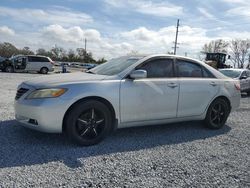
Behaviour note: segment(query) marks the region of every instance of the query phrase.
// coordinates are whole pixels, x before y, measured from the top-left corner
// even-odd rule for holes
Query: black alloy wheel
[[[207,112],[206,118],[205,121],[208,127],[214,129],[218,129],[222,127],[223,127],[226,122],[230,112],[230,107],[228,103],[223,99],[219,98],[212,102]]]
[[[88,101],[84,101],[77,104],[70,110],[66,117],[66,130],[70,138],[79,145],[88,146],[96,144],[103,140],[110,132],[112,128],[112,119],[110,111],[108,107],[104,104],[98,101],[92,100]]]
[[[104,131],[105,125],[105,117],[103,113],[97,109],[93,108],[89,109],[88,110],[83,112],[78,118],[75,125],[76,127],[77,132],[79,136],[86,140],[91,140],[97,137]]]

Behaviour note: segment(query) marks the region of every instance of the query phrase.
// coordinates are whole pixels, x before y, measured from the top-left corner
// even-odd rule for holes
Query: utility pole
[[[85,48],[85,53],[87,53],[86,49],[87,51],[87,39],[85,37],[85,46],[84,50]]]
[[[179,30],[178,32],[179,26],[179,18],[177,21],[176,34],[174,45],[174,55],[176,55],[177,44],[178,34]]]

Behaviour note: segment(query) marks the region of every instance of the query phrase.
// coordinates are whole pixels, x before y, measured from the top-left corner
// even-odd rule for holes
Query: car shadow
[[[19,125],[19,123],[14,120],[10,120],[8,121],[0,121],[0,141],[1,145],[0,156],[0,168],[13,167],[28,165],[44,164],[45,163],[58,161],[62,162],[70,168],[75,168],[83,166],[84,164],[83,160],[88,157],[113,154],[130,151],[135,151],[152,148],[160,146],[171,145],[214,137],[227,133],[232,129],[226,125],[222,129],[216,130],[210,130],[204,127],[202,122],[188,122],[163,125],[158,125],[143,127],[120,129],[118,130],[98,145],[87,147],[81,147],[69,142],[66,136],[62,134],[50,134],[42,133],[27,129]]]

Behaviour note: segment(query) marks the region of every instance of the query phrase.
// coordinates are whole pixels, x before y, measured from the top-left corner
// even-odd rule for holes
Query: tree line
[[[203,46],[201,53],[219,53],[217,52],[225,53],[229,55],[230,55],[230,60],[232,63],[234,68],[244,68],[244,65],[248,63],[248,67],[250,64],[249,65],[250,57],[250,39],[234,39],[230,41],[228,41],[221,39],[217,39],[219,40],[215,40],[211,41]]]
[[[52,48],[49,50],[42,48],[37,49],[36,52],[32,51],[29,47],[25,47],[21,49],[18,48],[12,44],[7,42],[2,42],[4,43],[0,43],[0,56],[7,58],[11,57],[11,56],[20,54],[25,55],[41,55],[49,57],[54,61],[71,62],[77,62],[88,63],[101,64],[106,62],[107,61],[103,58],[96,60],[93,57],[91,52],[86,52],[84,48],[78,48],[75,50],[72,49],[66,50],[61,47],[56,46]]]

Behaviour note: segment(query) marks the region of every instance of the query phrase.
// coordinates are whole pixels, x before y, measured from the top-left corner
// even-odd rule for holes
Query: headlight
[[[53,89],[39,89],[34,91],[27,96],[26,99],[32,99],[47,98],[53,98],[58,97],[64,94],[67,90],[68,89],[60,88],[53,88],[55,89],[51,88]]]

